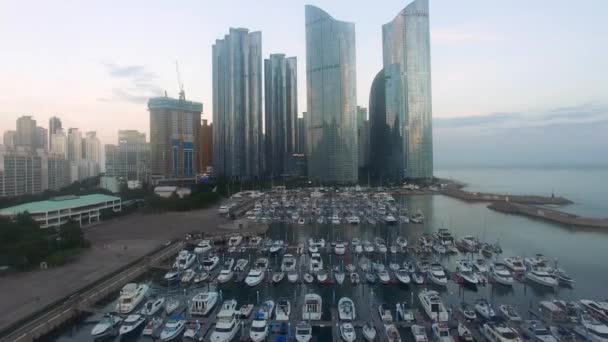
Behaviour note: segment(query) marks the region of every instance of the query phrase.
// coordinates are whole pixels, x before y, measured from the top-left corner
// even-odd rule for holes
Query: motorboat
[[[360,220],[358,216],[353,215],[348,217],[347,218],[347,222],[350,224],[354,225],[358,225],[360,222]]]
[[[321,320],[322,312],[322,299],[319,295],[312,293],[305,295],[304,300],[304,304],[302,310],[302,320]]]
[[[447,252],[447,247],[439,243],[434,243],[432,247],[434,251],[440,254],[446,254]]]
[[[380,253],[385,253],[387,252],[387,248],[385,244],[378,244],[377,247],[377,251]]]
[[[387,324],[389,325],[385,325],[385,331],[387,339],[390,342],[401,342],[402,340],[400,334],[398,330],[394,324]]]
[[[216,304],[218,300],[219,296],[217,292],[203,292],[194,296],[191,302],[190,311],[190,315],[197,315],[204,316],[208,314],[213,308]]]
[[[285,254],[282,261],[281,266],[281,270],[285,272],[291,271],[296,269],[297,261],[295,257],[291,254]]]
[[[372,262],[372,269],[377,272],[384,271],[385,269],[385,265],[380,262]]]
[[[154,317],[150,320],[149,320],[142,331],[142,336],[153,336],[158,329],[163,325],[163,318],[159,317]]]
[[[364,250],[362,245],[360,244],[358,244],[354,246],[354,249],[356,254],[360,254],[363,253]]]
[[[412,279],[416,284],[420,285],[424,283],[424,274],[422,273],[416,272],[412,274]]]
[[[411,310],[406,302],[396,303],[396,312],[397,320],[399,320],[409,322],[415,321],[415,317],[413,311]]]
[[[234,268],[234,272],[244,272],[249,262],[247,259],[238,259]]]
[[[300,217],[298,220],[298,225],[301,225],[302,226],[306,224],[306,221],[304,217]]]
[[[231,280],[234,274],[234,273],[232,270],[228,269],[222,269],[219,274],[217,278],[217,281],[220,283],[226,283]]]
[[[487,300],[483,299],[478,299],[475,304],[475,309],[478,314],[485,319],[489,320],[493,319],[496,315],[494,310],[491,305]]]
[[[259,236],[254,236],[249,239],[249,244],[250,246],[255,247],[259,246],[262,240],[263,239]]]
[[[276,271],[278,272],[274,272],[272,276],[272,280],[274,284],[278,284],[283,280],[285,276],[285,272],[281,271]]]
[[[202,324],[199,322],[192,322],[186,324],[185,331],[183,337],[183,339],[187,341],[190,340],[194,341],[199,340],[198,334],[201,333],[202,328]]]
[[[245,282],[248,286],[253,287],[259,285],[263,280],[265,276],[265,271],[259,268],[252,268],[249,272],[245,279]]]
[[[209,240],[201,240],[197,245],[194,250],[194,253],[199,254],[203,254],[209,251],[213,248],[212,242]]]
[[[525,335],[530,338],[534,341],[539,342],[559,342],[551,333],[547,326],[544,325],[541,321],[535,320],[527,320],[520,325]]]
[[[576,334],[575,334],[574,330],[568,327],[563,326],[559,325],[550,326],[549,329],[552,335],[560,342],[576,342],[577,340]]]
[[[309,269],[311,273],[315,273],[323,269],[323,261],[321,256],[320,253],[313,253],[310,258],[309,261]]]
[[[441,286],[446,286],[447,282],[447,277],[443,268],[440,263],[434,262],[430,264],[430,268],[428,274],[429,279],[435,284]]]
[[[322,270],[318,270],[316,274],[317,281],[320,283],[324,283],[328,281],[328,273],[326,270],[320,269]]]
[[[608,327],[589,314],[583,313],[580,318],[580,324],[574,327],[574,331],[582,337],[594,342],[604,342],[608,341]]]
[[[292,270],[287,273],[287,278],[290,283],[295,283],[297,282],[299,278],[299,274],[298,271]]]
[[[364,252],[369,253],[373,253],[374,251],[374,245],[368,241],[364,241],[363,244],[363,248]]]
[[[523,319],[521,317],[513,306],[509,305],[499,305],[498,307],[498,311],[500,315],[504,317],[507,321],[519,322]]]
[[[310,324],[304,321],[301,321],[296,325],[295,338],[297,342],[309,342],[312,338],[312,328]]]
[[[187,269],[189,270],[184,271],[181,277],[181,283],[184,284],[188,284],[191,282],[192,282],[196,275],[196,271],[192,269]]]
[[[494,251],[493,247],[489,244],[485,243],[484,242],[481,246],[479,253],[482,257],[484,257],[488,259],[490,259],[494,257]]]
[[[232,258],[226,258],[224,261],[223,266],[222,264],[222,269],[232,270],[235,262],[236,261]]]
[[[174,281],[178,280],[181,278],[182,272],[180,269],[176,268],[173,268],[169,270],[164,276],[165,281],[171,282]]]
[[[284,245],[283,241],[281,240],[275,240],[272,244],[269,249],[269,252],[272,254],[276,254],[280,252],[283,249]]]
[[[474,321],[477,319],[477,315],[475,309],[470,306],[466,303],[463,302],[460,307],[460,311],[465,319],[465,320],[470,321]]]
[[[501,323],[496,323],[490,322],[485,324],[484,324],[480,330],[482,334],[488,341],[499,342],[521,342],[523,341],[515,329]]]
[[[354,272],[350,274],[350,278],[351,284],[355,285],[360,283],[360,277],[358,273]]]
[[[420,292],[418,296],[422,306],[424,310],[430,319],[435,321],[444,322],[448,321],[448,312],[445,307],[438,292],[431,290],[427,290],[425,289]]]
[[[257,313],[259,315],[263,318],[267,320],[270,320],[274,311],[275,307],[275,302],[270,299],[265,301],[261,304],[260,308]]]
[[[170,341],[177,340],[182,333],[186,330],[186,320],[182,317],[174,316],[170,317],[160,333],[160,341]]]
[[[585,299],[583,299],[579,301],[580,305],[598,317],[603,321],[608,322],[608,304],[591,300]]]
[[[359,267],[360,267],[362,271],[366,272],[369,271],[372,266],[371,267],[371,263],[368,258],[362,257],[359,262]]]
[[[191,267],[197,259],[195,254],[187,252],[187,253],[182,256],[183,257],[178,257],[178,259],[176,263],[177,268],[181,270],[185,270]]]
[[[525,266],[523,258],[519,256],[514,256],[510,257],[505,257],[503,260],[504,263],[512,272],[517,273],[524,273],[526,270],[526,266]]]
[[[168,315],[172,314],[174,312],[179,308],[180,304],[180,300],[176,298],[170,298],[166,300],[165,305],[165,313]]]
[[[209,271],[213,270],[219,263],[220,260],[218,256],[208,256],[204,258],[202,262],[202,266],[204,270]]]
[[[462,280],[463,284],[471,288],[476,289],[479,282],[478,278],[477,278],[473,272],[473,265],[469,261],[465,260],[458,260],[456,269],[457,271],[457,276]]]
[[[430,269],[430,265],[427,261],[423,260],[418,260],[416,263],[417,268],[419,272],[424,273],[428,273],[429,269]]]
[[[344,341],[349,342],[354,342],[356,339],[356,333],[352,323],[348,322],[344,323],[342,323],[339,328],[341,337]]]
[[[378,278],[381,283],[386,284],[390,282],[390,276],[388,271],[386,270],[382,270],[378,272]]]
[[[338,303],[338,309],[339,319],[342,320],[354,321],[356,317],[356,312],[354,303],[350,298],[346,297],[341,297]]]
[[[337,243],[335,247],[334,246],[334,251],[336,255],[344,255],[346,251],[346,248],[344,244],[342,243]]]
[[[442,323],[433,323],[431,327],[431,328],[433,335],[433,341],[440,342],[453,342],[454,340],[451,335],[450,336],[448,325],[444,322],[440,322]]]
[[[390,253],[392,254],[396,254],[398,251],[398,246],[395,245],[391,245],[389,248]]]
[[[388,304],[380,304],[378,307],[379,316],[384,325],[391,324],[393,321],[393,317],[390,308]]]
[[[227,214],[229,211],[229,207],[226,205],[221,205],[219,209],[218,210],[218,214]]]
[[[240,245],[243,239],[244,238],[240,235],[234,235],[229,238],[228,245],[230,247],[236,247]]]
[[[314,281],[314,277],[309,273],[305,273],[303,277],[303,278],[305,282],[310,284],[311,283]]]
[[[475,260],[473,264],[474,271],[481,273],[485,273],[489,271],[488,270],[486,263],[484,259],[479,258]]]
[[[425,327],[420,325],[415,324],[411,326],[411,331],[414,337],[414,341],[417,342],[428,342],[428,340]]]
[[[442,245],[446,246],[455,244],[454,243],[454,238],[452,234],[449,230],[449,229],[442,228],[432,234],[436,241],[437,241]]]
[[[548,268],[546,267],[532,266],[530,270],[526,274],[526,279],[538,284],[548,287],[554,288],[558,286],[558,280],[556,276],[552,274]]]
[[[217,342],[228,342],[232,340],[236,335],[239,330],[240,321],[237,316],[236,305],[236,300],[228,300],[224,302],[220,311],[217,315],[217,321],[214,329],[210,337],[210,341]]]
[[[105,337],[109,336],[114,333],[116,327],[122,322],[122,318],[112,313],[106,313],[99,322],[92,328],[91,333],[92,337],[96,339],[101,339]]]
[[[369,322],[366,322],[363,327],[362,330],[363,335],[365,339],[369,342],[371,342],[375,340],[376,336],[376,330],[374,326]]]
[[[395,217],[391,214],[387,214],[384,219],[385,223],[389,225],[393,225],[397,223],[397,221]]]
[[[268,321],[259,315],[256,314],[251,324],[249,336],[250,340],[254,342],[258,342],[266,340],[269,332]]]
[[[288,321],[290,317],[291,309],[291,305],[289,301],[287,300],[279,300],[277,304],[275,315],[275,319],[278,321]]]
[[[340,285],[342,285],[345,279],[345,274],[344,272],[339,270],[334,273],[334,278],[335,276],[336,282]]]
[[[547,265],[548,263],[548,259],[542,254],[536,254],[536,255],[532,257],[528,257],[524,258],[524,262],[525,266],[529,269],[535,267],[543,267]]]
[[[466,252],[476,252],[479,244],[478,239],[470,235],[466,235],[461,237],[456,240],[456,245]]]
[[[163,297],[159,297],[157,298],[148,300],[144,305],[143,309],[141,310],[141,314],[148,316],[152,316],[163,309],[165,302],[165,298]]]
[[[496,283],[507,286],[512,286],[514,282],[514,279],[511,273],[505,264],[497,262],[490,264],[489,277]]]
[[[138,314],[131,314],[126,317],[122,323],[119,329],[119,334],[122,340],[128,337],[136,336],[144,327],[146,320],[145,316]]]
[[[411,279],[409,273],[404,269],[399,269],[401,270],[397,270],[395,273],[396,278],[398,279],[400,283],[405,285],[409,285]]]
[[[558,280],[559,284],[561,284],[567,286],[572,286],[574,282],[574,279],[567,274],[563,269],[559,268],[553,270],[553,274]]]
[[[117,304],[117,309],[116,311],[122,314],[127,314],[133,311],[144,299],[149,289],[149,286],[145,284],[128,283],[121,289],[119,297]]]
[[[254,306],[253,304],[245,304],[241,306],[238,312],[238,317],[241,319],[248,319],[251,314],[253,310]]]
[[[458,340],[464,342],[473,342],[475,341],[471,332],[464,324],[459,322],[458,325],[457,330],[458,336]]]
[[[398,271],[401,267],[399,264],[400,263],[394,262],[390,262],[389,265],[389,269],[394,272]]]
[[[398,245],[401,249],[405,249],[407,247],[408,243],[407,239],[403,237],[399,236],[400,237],[397,237],[396,241],[397,247]]]
[[[203,282],[209,278],[209,273],[205,271],[199,271],[201,272],[197,272],[193,280],[195,284],[199,284],[199,283]]]

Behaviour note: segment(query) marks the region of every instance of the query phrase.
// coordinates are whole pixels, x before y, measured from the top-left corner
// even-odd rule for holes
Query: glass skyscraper
[[[284,174],[287,156],[296,152],[297,120],[297,61],[296,57],[285,58],[285,54],[271,54],[269,58],[264,60],[265,86],[265,122],[266,170],[269,175],[275,177]]]
[[[243,28],[231,28],[228,35],[221,39],[216,40],[212,50],[213,78],[213,158],[214,174],[233,178],[246,178],[259,177],[263,170],[263,164],[262,97],[262,39],[261,32],[251,32]]]
[[[415,0],[401,11],[393,20],[382,27],[383,37],[383,58],[386,104],[385,122],[387,126],[388,141],[386,146],[388,155],[387,163],[388,175],[392,178],[431,178],[433,173],[432,120],[431,95],[430,39],[429,26],[429,7],[428,0]]]
[[[308,175],[311,180],[334,183],[356,183],[358,179],[358,150],[356,119],[357,113],[356,84],[355,28],[353,23],[338,21],[322,10],[314,6],[307,5],[305,9],[307,74],[307,125]]]

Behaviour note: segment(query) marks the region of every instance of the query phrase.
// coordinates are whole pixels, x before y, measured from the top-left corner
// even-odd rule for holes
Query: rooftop
[[[76,196],[67,196],[57,197],[44,201],[32,202],[19,205],[2,209],[0,209],[0,215],[5,216],[13,216],[24,212],[37,213],[75,208],[103,203],[121,199],[118,197],[101,194],[90,194],[92,195]]]

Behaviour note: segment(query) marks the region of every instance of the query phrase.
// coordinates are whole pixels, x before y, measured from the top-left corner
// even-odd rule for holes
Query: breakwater
[[[531,205],[509,202],[495,202],[488,205],[488,208],[500,212],[510,214],[522,215],[551,222],[570,226],[594,228],[608,229],[608,219],[587,218],[572,214],[546,208]]]

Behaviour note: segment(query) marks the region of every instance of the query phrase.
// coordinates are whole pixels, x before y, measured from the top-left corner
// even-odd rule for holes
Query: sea
[[[542,300],[560,299],[569,300],[588,299],[605,300],[608,296],[608,274],[606,264],[608,257],[608,232],[572,228],[523,217],[504,214],[487,209],[485,203],[468,203],[440,195],[399,196],[398,200],[412,212],[423,210],[426,219],[424,224],[399,224],[395,226],[361,224],[356,226],[309,225],[305,227],[274,222],[266,235],[272,238],[287,240],[292,245],[306,242],[310,237],[349,241],[355,237],[371,241],[378,236],[390,242],[403,235],[412,244],[425,233],[432,233],[440,228],[449,229],[455,236],[472,235],[483,241],[500,244],[503,251],[498,260],[508,256],[528,257],[540,253],[546,256],[552,263],[565,270],[575,281],[571,287],[560,287],[554,290],[523,281],[517,281],[513,287],[491,284],[473,289],[463,287],[453,281],[443,288],[432,285],[368,284],[351,285],[347,279],[343,285],[331,284],[290,284],[286,282],[276,285],[265,282],[252,290],[241,283],[229,283],[218,287],[223,299],[235,298],[240,305],[246,303],[258,304],[267,299],[286,299],[292,302],[292,315],[301,316],[301,306],[305,293],[318,293],[323,299],[324,320],[330,320],[330,308],[336,306],[340,297],[350,297],[355,303],[358,320],[367,321],[377,314],[379,304],[389,304],[395,316],[395,303],[404,301],[414,308],[420,309],[418,294],[421,289],[428,288],[438,291],[446,305],[456,312],[463,302],[472,305],[479,299],[486,299],[495,306],[502,304],[513,304],[524,318],[532,318],[537,311],[537,303]],[[560,209],[582,215],[607,218],[608,207],[605,177],[608,173],[608,169],[508,168],[456,168],[438,170],[435,175],[465,182],[468,190],[520,194],[554,194],[569,198],[576,203]],[[89,333],[104,311],[112,311],[117,294],[99,306],[99,312],[81,319],[48,336],[43,340],[67,342],[93,340]],[[158,295],[191,297],[198,292],[206,290],[206,286],[183,288],[168,286],[162,279],[162,274],[152,273],[139,280],[151,285]],[[342,256],[324,252],[323,257],[327,270],[332,266],[358,262],[358,256],[353,253]],[[417,260],[413,254],[369,255],[369,259],[385,263]],[[455,271],[455,262],[460,258],[476,258],[480,256],[460,254],[433,257],[450,272]],[[313,341],[332,341],[332,335],[337,333],[335,327],[328,326],[323,328],[315,328]],[[254,259],[260,255],[256,252],[247,252],[230,257]],[[413,337],[407,329],[400,329],[404,341],[413,341]],[[281,257],[270,257],[271,267],[278,268]],[[358,341],[364,341],[358,328]],[[241,332],[247,336],[247,328]],[[234,340],[240,340],[240,332]]]

